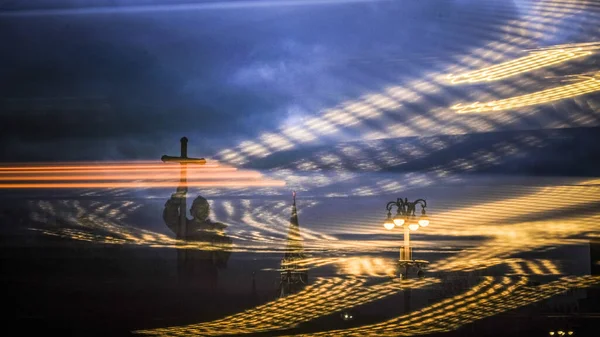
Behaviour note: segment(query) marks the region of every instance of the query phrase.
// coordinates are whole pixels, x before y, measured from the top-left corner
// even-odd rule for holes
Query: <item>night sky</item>
[[[276,289],[280,259],[288,237],[292,191],[298,191],[298,212],[307,256],[343,258],[344,263],[327,265],[309,277],[364,274],[357,261],[367,270],[381,261],[397,261],[400,230],[387,233],[383,227],[386,203],[399,197],[426,199],[431,225],[410,236],[417,255],[439,264],[437,273],[467,272],[479,264],[493,275],[521,276],[514,264],[555,260],[563,275],[588,275],[593,258],[587,240],[597,239],[600,153],[600,5],[599,1],[535,0],[0,0],[0,169],[29,162],[160,160],[162,154],[179,155],[179,138],[189,137],[188,156],[215,159],[244,171],[260,171],[262,178],[285,182],[285,186],[186,187],[189,209],[198,195],[209,200],[211,221],[223,223],[235,245],[228,269],[219,271],[207,262],[209,283],[219,280],[223,290],[178,287],[174,237],[164,218],[165,201],[173,199],[179,172],[176,166],[172,187],[115,187],[107,176],[93,178],[112,185],[108,188],[15,188],[11,180],[1,181],[0,238],[1,286],[16,318],[12,322],[21,332],[38,327],[67,335],[103,336],[135,330],[209,321],[256,306],[250,302],[254,271],[262,301],[271,301]],[[498,79],[455,85],[447,78],[545,52],[566,44],[581,46],[590,54]],[[444,315],[453,326],[462,315],[475,319],[494,305],[506,311],[504,291],[492,302],[482,293],[468,296],[482,301],[477,308],[461,297],[451,302],[458,315]],[[398,296],[371,304],[378,316],[357,315],[356,326],[400,315]],[[457,104],[474,107],[479,102],[505,108],[481,113],[458,113]],[[574,96],[548,101],[544,91],[563,87]],[[319,320],[307,329],[336,328],[340,321],[335,311],[335,325]],[[517,106],[527,100],[505,103],[524,94],[537,104]],[[125,174],[118,182],[144,183]],[[516,326],[512,314],[509,322],[496,331]],[[526,326],[537,324],[526,311]],[[490,269],[504,259],[506,269]],[[595,305],[598,296],[590,293],[589,302]],[[536,289],[527,285],[533,302]]]
[[[177,152],[179,138],[185,134],[190,140],[190,155],[212,156],[245,140],[253,140],[266,132],[277,133],[281,127],[295,125],[325,109],[391,85],[401,85],[430,71],[444,69],[459,55],[467,55],[471,49],[503,39],[502,27],[529,14],[534,2],[497,0],[365,1],[331,1],[327,4],[298,5],[300,1],[292,2],[282,1],[264,7],[257,1],[196,2],[180,7],[174,2],[156,1],[122,0],[72,1],[1,1],[0,40],[3,46],[0,56],[0,144],[4,161],[135,159],[157,159],[166,152]],[[557,22],[557,29],[536,39],[537,47],[572,42],[590,42],[589,18],[581,13]],[[362,131],[342,132],[319,141],[326,144],[363,139]],[[449,106],[464,94],[460,88],[450,92],[452,96],[430,97],[430,101]],[[597,63],[588,60],[580,65],[585,70]],[[414,108],[427,115],[427,109],[415,102]],[[402,118],[403,110],[393,115]]]

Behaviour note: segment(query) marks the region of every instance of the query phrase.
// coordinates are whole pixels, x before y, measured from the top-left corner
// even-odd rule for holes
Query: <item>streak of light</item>
[[[541,259],[543,260],[538,260],[548,271],[550,274],[555,275],[560,275],[561,273],[557,266],[551,261],[546,259]]]
[[[150,168],[128,169],[114,169],[110,168],[102,169],[97,169],[69,170],[10,170],[0,171],[0,175],[9,174],[19,174],[23,175],[28,174],[61,174],[84,173],[129,173],[134,172],[138,173],[142,172],[157,173],[163,173],[167,174],[176,172],[180,172],[181,168],[177,166],[166,165],[161,168]],[[231,172],[239,170],[234,167],[200,167],[202,166],[189,167],[189,166],[185,169],[189,172]]]
[[[192,250],[211,251],[231,251],[230,247],[210,242],[196,241],[184,241],[174,239],[166,235],[145,230],[145,234],[138,236],[133,235],[126,232],[121,232],[111,235],[106,235],[96,234],[77,229],[70,229],[66,228],[58,230],[47,230],[36,228],[29,228],[29,230],[36,231],[46,235],[72,239],[84,242],[121,245],[125,244],[129,244],[154,248],[166,248]]]
[[[505,263],[512,255],[533,249],[553,247],[562,242],[567,243],[572,242],[571,237],[594,231],[596,222],[600,218],[598,214],[587,212],[557,219],[554,214],[564,214],[600,201],[600,187],[585,184],[586,180],[580,184],[557,186],[528,187],[506,186],[493,190],[486,189],[486,196],[499,199],[486,202],[477,195],[478,203],[472,204],[468,200],[466,204],[452,205],[449,212],[443,212],[430,216],[436,225],[421,233],[425,235],[462,237],[467,236],[479,236],[486,237],[488,241],[483,243],[481,247],[466,249],[454,256],[432,265],[433,270],[437,267],[450,271],[475,270]],[[357,241],[353,240],[310,240],[305,242],[305,249],[314,251],[343,252],[352,251],[356,252],[395,251],[396,242],[381,240]],[[371,224],[381,220],[375,216],[357,220],[351,223],[343,222],[343,228],[351,228],[355,234],[380,234],[382,229]],[[572,203],[563,207],[551,202],[562,197],[568,198]],[[344,263],[341,259],[330,263]],[[516,198],[510,194],[517,194]],[[538,218],[543,215],[542,221]]]
[[[557,45],[546,47],[531,49],[526,50],[532,52],[538,51],[540,51],[553,50],[560,49],[579,48],[583,50],[596,50],[600,48],[600,42],[588,42],[586,43],[572,43]]]
[[[544,273],[540,267],[534,262],[536,261],[525,261],[526,266],[535,274],[538,275],[543,275]]]
[[[324,332],[319,333],[314,335],[321,336],[335,336],[339,335],[350,336],[361,334],[361,336],[370,335],[381,335],[393,329],[400,329],[410,325],[418,325],[419,321],[427,319],[433,316],[451,313],[456,311],[460,308],[459,303],[464,305],[483,300],[488,296],[490,290],[493,292],[512,281],[508,278],[504,278],[502,283],[495,283],[493,277],[486,277],[483,282],[475,286],[465,293],[432,305],[425,308],[400,317],[377,324],[369,325],[357,328]]]
[[[62,189],[99,188],[174,188],[178,186],[178,182],[105,182],[103,183],[40,183],[34,184],[26,183],[4,184],[0,184],[0,189],[45,189],[49,188],[58,189]],[[187,182],[185,186],[192,187],[240,187],[255,186],[266,187],[285,186],[285,182],[277,180],[243,181],[199,181]]]
[[[393,277],[396,273],[396,265],[397,261],[390,259],[363,257],[352,257],[350,258],[344,258],[340,259],[341,263],[339,267],[338,274],[344,274],[358,276],[383,277]]]
[[[529,260],[513,258],[514,259],[504,259],[504,263],[506,263],[512,270],[514,275],[560,275],[561,273],[556,264],[550,260],[544,259]],[[526,272],[527,268],[530,272]]]
[[[557,87],[533,93],[485,103],[476,102],[469,104],[465,104],[461,103],[454,105],[451,109],[460,114],[489,112],[494,111],[510,110],[520,108],[550,103],[564,99],[571,98],[595,92],[600,90],[600,73],[597,73],[596,78],[592,78],[572,84]]]
[[[556,246],[557,242],[572,243],[571,237],[593,231],[600,216],[589,213],[579,214],[562,219],[538,220],[538,216],[547,212],[557,212],[562,214],[598,201],[600,187],[592,185],[585,185],[586,179],[580,184],[560,186],[528,187],[507,186],[491,191],[486,189],[486,196],[500,199],[495,201],[480,200],[477,204],[462,204],[449,206],[451,210],[431,215],[433,222],[437,224],[422,232],[423,235],[439,235],[459,238],[463,236],[481,236],[489,239],[480,246],[463,250],[457,254],[431,266],[432,270],[463,271],[475,270],[505,263],[512,255],[533,249]],[[235,210],[236,219],[228,216],[218,221],[234,225],[235,230],[241,226],[248,226],[252,229],[231,233],[241,240],[231,249],[239,251],[276,252],[281,250],[281,246],[284,241],[289,213],[288,204],[280,201],[267,201],[263,204],[256,204],[248,200],[242,200],[227,205],[215,204],[216,209],[228,207]],[[367,254],[377,251],[397,252],[397,243],[393,240],[354,240],[338,239],[320,232],[303,230],[302,236],[305,240],[305,248],[307,252],[316,253],[338,254],[350,251]],[[352,228],[353,232],[360,234],[380,234],[379,226],[372,226],[373,221],[379,221],[380,217],[376,216],[349,222],[343,221],[343,228]],[[338,265],[338,271],[345,272],[353,262],[348,258],[331,258],[325,257],[320,260],[314,259],[306,264],[308,268],[316,268],[330,264]],[[572,203],[566,207],[557,206],[553,201],[560,197],[568,198]],[[379,275],[386,274],[378,271],[374,261],[371,261],[373,273]],[[312,202],[307,202],[300,208],[311,207]],[[367,268],[362,268],[361,274],[368,273]],[[358,224],[366,229],[356,228]],[[63,215],[70,211],[60,211]],[[90,212],[82,209],[82,213]],[[93,222],[99,219],[89,219]],[[518,197],[511,197],[516,193]]]
[[[593,229],[597,216],[589,213],[581,214],[563,219],[543,220],[536,220],[538,216],[548,212],[562,213],[600,201],[599,196],[600,186],[586,185],[587,179],[562,186],[503,186],[492,190],[486,189],[484,198],[478,195],[474,196],[479,202],[447,206],[451,209],[445,213],[442,207],[439,213],[431,216],[436,225],[421,233],[425,235],[460,237],[476,235],[488,238],[489,242],[484,242],[481,249],[467,249],[459,253],[460,258],[451,258],[439,264],[453,270],[465,270],[478,269],[502,263],[513,254],[546,246],[556,246],[557,242]],[[247,204],[235,205],[241,214],[249,215],[241,222],[237,219],[220,219],[227,223],[248,224],[251,220],[260,232],[272,230],[274,234],[283,235],[277,228],[286,228],[287,210],[285,204],[268,203],[264,206],[253,204],[249,199]],[[314,236],[305,236],[305,250],[313,252],[334,252],[341,253],[350,251],[364,253],[379,251],[395,252],[397,243],[392,240],[376,240],[360,241],[340,239],[333,241],[329,238],[319,234]],[[352,220],[336,219],[343,228],[351,228],[352,232],[359,234],[381,234],[381,228],[371,225],[381,220],[376,215]],[[551,201],[560,197],[567,197],[573,203],[564,207],[558,206]],[[344,260],[330,260],[330,264],[344,265]],[[484,201],[491,197],[499,200]],[[277,239],[273,244],[281,243]]]
[[[342,158],[352,166],[346,168],[354,171],[358,170],[363,171],[368,170],[377,171],[389,166],[397,165],[425,157],[432,151],[438,150],[465,141],[459,139],[451,142],[435,140],[429,141],[424,141],[426,148],[416,146],[398,141],[396,145],[384,144],[379,140],[370,141],[359,145],[343,145],[337,147],[339,156],[334,156],[330,150],[320,151],[312,155],[310,161],[304,159],[288,164],[300,170],[309,169],[309,170],[332,169],[336,171],[336,175],[330,175],[325,179],[318,179],[314,174],[308,179],[301,178],[285,169],[281,169],[281,173],[275,171],[274,176],[284,177],[290,185],[300,185],[306,188],[336,183],[356,177],[357,173],[349,173],[338,168],[342,163]],[[527,137],[520,137],[510,142],[496,143],[491,151],[476,151],[467,157],[454,160],[442,166],[434,167],[425,175],[407,176],[407,179],[399,179],[413,185],[426,186],[436,180],[450,181],[453,177],[448,177],[449,171],[467,172],[476,168],[480,168],[492,165],[498,162],[500,158],[507,160],[519,155],[518,149],[531,148],[537,148],[543,145],[538,137],[529,136]],[[377,186],[372,185],[356,187],[350,193],[356,195],[376,195],[402,190],[404,186],[395,179],[387,179],[376,182]],[[390,153],[388,149],[392,149],[396,153]],[[314,161],[321,161],[320,165]]]
[[[565,277],[555,281],[535,287],[527,286],[528,278],[522,277],[517,280],[505,277],[499,282],[490,277],[485,277],[484,281],[464,293],[431,305],[422,309],[381,323],[368,325],[360,327],[294,336],[333,336],[354,337],[375,335],[380,336],[411,336],[453,331],[472,322],[547,299],[565,292],[570,289],[591,287],[600,284],[600,276],[582,276],[580,277]]]
[[[150,330],[136,331],[135,333],[164,336],[199,335],[210,336],[227,335],[235,335],[289,329],[299,324],[349,308],[378,300],[399,292],[405,289],[416,289],[439,283],[438,279],[428,278],[419,280],[389,281],[365,287],[365,279],[359,278],[345,278],[335,277],[326,279],[317,279],[314,284],[308,286],[300,292],[265,304],[238,314],[232,315],[219,320],[191,325],[162,328]]]
[[[579,184],[586,185],[600,185],[600,179],[592,179],[581,183]]]
[[[514,274],[521,275],[525,275],[526,273],[524,269],[522,267],[520,261],[510,261],[510,260],[506,262],[512,270],[513,270]]]
[[[551,49],[543,51],[532,52],[526,56],[496,65],[470,72],[454,75],[453,74],[447,75],[447,79],[453,84],[474,83],[496,81],[534,70],[566,62],[575,59],[591,55],[594,52],[581,48],[576,48],[572,49]]]
[[[595,225],[600,218],[600,214],[582,214],[562,219],[542,220],[530,219],[532,215],[561,210],[563,212],[580,206],[599,201],[599,196],[600,187],[592,186],[554,186],[550,187],[535,188],[534,193],[514,198],[505,198],[501,200],[464,207],[436,216],[435,224],[439,222],[439,226],[430,229],[427,234],[438,235],[479,235],[488,237],[492,239],[476,248],[466,250],[439,263],[434,263],[429,267],[433,270],[462,270],[466,271],[480,269],[495,263],[502,263],[502,259],[509,257],[517,253],[547,246],[555,246],[562,240],[568,240],[571,236],[595,230]],[[567,207],[559,208],[551,201],[560,196],[568,198],[571,202]],[[461,219],[459,224],[455,219]]]
[[[30,166],[4,166],[0,167],[0,171],[48,171],[77,170],[86,171],[89,170],[127,170],[150,169],[179,169],[181,165],[157,164],[147,164],[143,165],[135,164],[111,165],[91,165],[82,163],[81,165],[71,165],[37,166],[34,164]],[[192,164],[185,164],[191,168],[215,168],[220,166],[216,164],[200,164],[196,165]]]
[[[235,168],[216,164],[200,165],[178,165],[158,164],[154,162],[132,162],[66,163],[62,165],[52,165],[4,166],[0,167],[0,182],[5,181],[11,183],[0,183],[0,189],[65,189],[72,188],[83,189],[107,188],[112,190],[132,188],[166,188],[178,186],[181,172],[186,173],[187,180],[186,187],[213,187],[228,188],[251,187],[277,187],[286,185],[284,180],[264,179],[261,173],[254,171],[239,171]]]
[[[120,174],[116,175],[112,174],[102,175],[90,175],[86,174],[80,175],[28,175],[24,176],[20,175],[14,176],[5,176],[0,173],[0,181],[58,181],[87,180],[91,181],[98,180],[137,180],[141,179],[145,180],[170,179],[179,179],[180,177],[179,172],[170,172],[172,173],[160,174]],[[237,172],[229,173],[225,172],[221,173],[215,172],[188,173],[187,179],[217,179],[240,178],[261,178],[262,174],[258,172]]]
[[[65,9],[35,9],[6,11],[0,12],[0,17],[13,17],[17,18],[22,17],[53,16],[76,15],[126,14],[131,13],[158,12],[192,11],[203,10],[227,10],[274,7],[331,5],[383,1],[388,0],[283,0],[279,1],[267,0],[253,0],[251,1],[222,1],[211,3],[202,3],[159,5],[115,6]]]
[[[57,220],[74,228],[42,228],[34,229],[46,234],[74,240],[97,243],[132,245],[141,245],[158,248],[181,248],[206,250],[217,249],[206,243],[186,242],[181,242],[167,236],[150,231],[146,231],[123,223],[124,216],[120,210],[124,208],[129,212],[138,208],[143,204],[136,204],[130,200],[122,203],[108,203],[102,204],[95,202],[91,204],[91,208],[83,208],[79,202],[64,200],[55,205],[49,202],[40,202],[37,209],[33,209],[33,220],[42,223],[53,223]],[[238,242],[231,247],[227,247],[229,251],[238,252],[248,251],[268,253],[283,251],[280,247],[285,237],[285,231],[276,229],[281,228],[288,228],[279,223],[273,225],[274,233],[281,237],[266,236],[258,231],[230,233],[227,235]],[[317,240],[327,239],[327,236],[309,231],[306,237]],[[269,232],[270,227],[260,224],[260,230]],[[264,206],[273,209],[272,204]],[[105,233],[100,235],[95,232]],[[261,209],[261,206],[255,209]]]
[[[287,229],[289,224],[289,203],[279,201],[275,202],[267,201],[263,205],[257,206],[252,205],[251,200],[245,199],[241,201],[239,213],[241,214],[241,222],[245,225],[278,235],[283,239],[287,234],[284,229]],[[307,228],[303,228],[301,234],[304,240],[335,240],[335,238],[316,232]],[[307,200],[302,202],[302,206],[299,212],[300,217],[305,210],[317,205],[317,202]],[[234,221],[230,219],[224,219],[225,222],[233,223]]]

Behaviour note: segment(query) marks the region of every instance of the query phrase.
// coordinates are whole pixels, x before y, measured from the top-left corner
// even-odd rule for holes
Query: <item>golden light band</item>
[[[511,110],[554,102],[595,92],[600,90],[600,80],[597,78],[590,78],[590,79],[572,84],[566,85],[515,97],[483,103],[477,102],[470,104],[465,104],[459,103],[450,108],[460,114],[494,112],[494,111]]]

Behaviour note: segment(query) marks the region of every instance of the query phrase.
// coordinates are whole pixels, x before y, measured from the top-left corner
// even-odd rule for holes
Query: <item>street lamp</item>
[[[429,225],[429,219],[426,213],[427,204],[425,199],[418,199],[413,202],[409,202],[407,198],[403,199],[399,198],[395,201],[391,201],[386,205],[387,217],[384,222],[384,227],[389,230],[393,229],[395,225],[402,228],[404,224],[408,224],[408,228],[413,231],[418,229],[420,227],[425,227]],[[417,204],[421,206],[421,215],[417,218],[415,213]],[[392,210],[395,205],[397,209],[396,215],[392,218]]]
[[[403,199],[399,197],[397,200],[388,202],[386,206],[387,216],[384,222],[384,228],[391,231],[395,227],[403,227],[404,231],[404,247],[400,251],[400,258],[399,262],[401,267],[404,266],[407,274],[409,266],[416,266],[419,271],[418,274],[422,275],[421,266],[429,262],[418,260],[413,260],[410,248],[410,231],[416,231],[421,227],[425,227],[429,225],[430,221],[426,213],[427,202],[423,199],[418,199],[413,202],[409,202],[407,198]],[[417,206],[421,206],[421,213],[418,218],[415,213]],[[392,210],[394,206],[397,208],[395,216],[392,218]]]
[[[395,222],[392,218],[391,215],[392,214],[388,212],[388,216],[384,222],[384,226],[387,230],[391,230],[392,229],[395,227]]]

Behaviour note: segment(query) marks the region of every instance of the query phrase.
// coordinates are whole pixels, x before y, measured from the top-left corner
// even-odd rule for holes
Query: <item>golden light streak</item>
[[[121,221],[129,214],[143,205],[130,201],[126,201],[118,203],[91,203],[95,208],[88,211],[76,201],[63,200],[59,206],[75,207],[75,212],[61,209],[49,202],[38,202],[39,209],[32,212],[32,220],[39,222],[48,223],[48,219],[59,218],[61,223],[65,223],[76,228],[30,228],[30,230],[38,231],[44,234],[63,238],[95,243],[143,246],[157,248],[190,249],[209,251],[221,251],[225,248],[229,251],[269,251],[268,247],[239,246],[235,244],[231,247],[224,247],[210,242],[178,240],[167,235],[127,225]],[[93,233],[98,230],[109,234],[104,235]],[[230,234],[231,239],[241,240],[243,239]]]
[[[598,199],[598,186],[553,186],[540,188],[522,188],[517,190],[518,193],[530,193],[513,198],[466,207],[455,214],[443,214],[439,216],[448,217],[449,221],[440,221],[441,233],[448,233],[445,227],[457,229],[455,234],[475,235],[482,234],[497,239],[463,256],[468,261],[465,269],[465,264],[452,264],[453,259],[446,259],[442,264],[450,262],[449,270],[463,270],[470,268],[480,268],[486,261],[488,266],[502,263],[505,257],[520,251],[533,249],[537,247],[554,245],[563,238],[591,229],[596,228],[598,217],[584,215],[556,221],[528,221],[528,217],[539,212],[552,211],[564,211],[570,208],[559,208],[552,201],[561,196],[571,201],[573,209]],[[482,318],[475,309],[482,307],[486,309],[486,301],[492,301],[497,308],[506,308],[508,303],[523,305],[539,300],[540,296],[530,294],[526,297],[518,297],[513,301],[504,297],[491,297],[489,288],[486,292],[486,299],[468,304],[464,299],[458,299],[454,304],[458,309],[445,316],[443,312],[430,315],[421,326],[417,325],[414,331],[421,327],[427,331],[435,322],[437,331],[447,331],[473,320]],[[305,261],[307,265],[318,265],[335,260],[313,259]],[[506,190],[495,193],[506,198],[506,192],[516,188],[508,186]],[[460,317],[459,323],[450,321],[448,317]],[[327,243],[323,243],[323,248],[332,248]],[[366,331],[363,335],[378,331]],[[455,310],[455,307],[450,307],[446,310]],[[349,248],[353,243],[345,243]],[[372,268],[364,268],[373,273]],[[479,261],[468,260],[473,257]],[[390,335],[397,334],[395,330]],[[397,329],[391,325],[390,329]],[[419,324],[412,320],[411,323]]]
[[[525,265],[535,274],[539,275],[543,275],[544,273],[537,265],[535,262],[536,261],[525,261]]]
[[[348,258],[340,258],[337,262],[339,265],[338,273],[343,274],[358,276],[385,277],[393,277],[396,273],[396,262],[398,261],[388,259],[365,257],[352,257]]]
[[[54,227],[35,229],[47,235],[59,236],[63,238],[89,242],[130,245],[140,245],[159,248],[181,248],[207,250],[220,249],[213,247],[206,243],[181,242],[165,235],[140,229],[122,222],[126,215],[144,204],[130,201],[107,203],[91,202],[88,207],[82,207],[81,201],[63,200],[55,204],[50,202],[40,202],[32,210],[32,220],[41,223],[52,223],[56,220],[73,228],[58,228]],[[289,204],[280,201],[274,202],[269,201],[262,205],[252,205],[248,199],[241,199],[242,209],[234,212],[234,208],[229,201],[224,201],[222,206],[227,211],[233,213],[241,212],[242,221],[240,225],[252,227],[252,230],[229,230],[227,235],[234,239],[234,244],[228,250],[234,252],[248,252],[265,253],[282,252],[282,244],[285,239],[287,224],[286,218],[289,214]],[[302,233],[304,238],[320,242],[317,249],[321,252],[325,240],[336,240],[335,238],[306,229]],[[226,223],[233,228],[237,227],[239,221],[229,218],[215,220]],[[314,202],[304,201],[302,209],[314,206]],[[307,268],[314,268],[323,261],[315,260],[313,264],[307,264]],[[99,230],[103,235],[94,234]],[[306,251],[315,250],[311,248]]]
[[[453,84],[475,83],[496,81],[538,69],[566,62],[575,59],[591,55],[594,52],[580,48],[575,48],[573,49],[552,49],[544,51],[540,51],[532,52],[526,56],[496,65],[470,72],[455,75],[451,74],[446,77]]]
[[[488,294],[487,290],[501,287],[501,284],[494,284],[494,279],[488,276],[485,280],[465,293],[432,305],[421,310],[412,312],[409,314],[384,322],[351,329],[329,331],[315,334],[313,336],[359,336],[382,335],[390,333],[394,330],[407,328],[413,325],[418,325],[419,321],[437,315],[447,313],[452,311],[447,309],[454,309],[458,303],[464,303],[475,302]],[[510,281],[510,279],[505,278],[504,282]]]
[[[481,190],[484,195],[476,194],[470,197],[479,203],[458,204],[438,205],[440,211],[432,216],[437,225],[422,233],[424,242],[417,244],[427,245],[427,235],[439,235],[460,238],[464,236],[481,236],[485,238],[480,249],[474,248],[465,249],[455,257],[450,257],[439,264],[433,264],[431,268],[440,267],[447,271],[476,270],[502,264],[513,255],[531,249],[556,246],[558,242],[570,243],[569,237],[591,231],[598,216],[589,213],[579,214],[563,219],[553,219],[546,221],[537,221],[536,217],[546,212],[568,212],[591,203],[600,201],[600,187],[586,184],[589,180],[567,179],[564,186],[521,186],[513,185]],[[349,251],[369,255],[376,251],[397,252],[397,243],[392,240],[371,240],[361,241],[341,239],[334,241],[329,237],[320,234],[305,236],[305,250],[316,253],[345,253]],[[280,237],[281,231],[275,230],[285,225],[287,215],[285,205],[275,207],[275,203],[269,203],[264,206],[252,203],[248,200],[248,204],[241,205],[240,214],[248,214],[241,219],[221,219],[227,223],[238,222],[252,226],[261,232],[272,231]],[[352,220],[341,219],[340,227],[352,228],[353,232],[361,234],[380,234],[379,226],[373,227],[372,223],[381,220],[376,216]],[[558,206],[552,201],[563,197],[569,198],[573,203],[564,207]],[[340,258],[329,263],[338,265],[338,271],[344,272],[343,265],[349,261]],[[269,243],[271,250],[277,250],[278,238]],[[549,182],[541,181],[544,185]]]
[[[522,267],[521,266],[521,261],[507,261],[507,263],[512,270],[513,268],[514,273],[518,275],[525,275],[526,273]]]
[[[497,280],[491,277],[485,277],[483,281],[466,292],[405,315],[380,323],[354,328],[315,333],[308,335],[293,335],[297,336],[339,336],[346,337],[379,336],[410,336],[452,331],[472,322],[547,299],[565,292],[570,289],[591,287],[600,284],[600,276],[582,276],[580,277],[567,277],[536,287],[531,287],[526,285],[528,278],[522,277],[516,280],[507,277]]]
[[[505,262],[512,270],[514,275],[525,275],[529,274],[538,275],[560,275],[561,273],[556,265],[553,261],[545,259],[526,260],[522,259],[506,259]],[[526,272],[522,266],[526,266],[531,272],[531,273]],[[499,265],[502,261],[497,261]],[[544,270],[542,270],[542,266]]]
[[[450,108],[460,114],[475,113],[508,110],[550,103],[564,99],[571,98],[598,91],[600,91],[600,77],[598,78],[592,78],[572,84],[557,87],[533,93],[505,99],[483,103],[477,102],[470,104],[465,104],[459,103]],[[599,72],[596,76],[600,75]]]
[[[600,49],[600,42],[589,42],[585,43],[572,43],[557,45],[546,47],[531,49],[527,50],[532,52],[539,51],[562,49],[577,48],[583,50],[595,50]]]
[[[564,218],[557,218],[553,216],[548,220],[536,220],[546,212],[557,212],[557,214],[567,214],[572,210],[600,201],[600,186],[586,185],[588,180],[567,180],[565,186],[503,186],[491,189],[481,189],[482,196],[478,193],[470,197],[479,202],[472,203],[468,200],[461,204],[439,205],[439,212],[431,217],[437,225],[422,233],[426,242],[426,235],[439,235],[459,238],[465,236],[481,236],[485,238],[480,248],[465,249],[455,257],[450,257],[442,262],[433,264],[431,268],[439,267],[446,271],[475,270],[502,264],[513,255],[532,249],[555,246],[561,242],[570,244],[569,237],[592,231],[599,216],[588,212]],[[397,242],[381,240],[358,241],[354,240],[338,240],[334,243],[328,239],[312,239],[305,242],[305,249],[317,252],[354,252],[395,251]],[[366,234],[381,234],[379,227],[371,224],[379,221],[378,217],[368,217],[357,221],[336,219],[343,228],[350,226],[355,233]],[[553,202],[559,198],[568,198],[572,203],[563,207]],[[336,262],[341,265],[346,262],[341,259]],[[267,207],[259,212],[270,212]],[[286,215],[274,215],[285,219]],[[264,220],[256,219],[261,224]],[[272,226],[278,227],[274,221]],[[450,210],[444,213],[444,208]],[[494,201],[485,201],[490,198]]]
[[[550,274],[555,275],[560,275],[561,273],[557,266],[551,261],[550,260],[542,259],[543,260],[538,260],[549,272]]]
[[[498,201],[485,201],[469,205],[447,205],[450,211],[444,213],[442,205],[439,213],[431,216],[436,225],[422,235],[440,235],[457,237],[477,235],[486,238],[481,247],[465,249],[459,253],[431,266],[431,270],[448,271],[465,271],[481,269],[504,263],[514,255],[532,249],[557,246],[557,242],[570,243],[569,237],[592,231],[599,217],[591,213],[579,214],[563,219],[553,219],[546,221],[535,221],[537,214],[548,212],[568,212],[599,200],[600,186],[585,185],[587,181],[569,180],[565,186],[532,187],[522,186],[505,186],[491,190],[485,189],[486,198],[498,198]],[[252,231],[245,231],[243,245],[235,246],[234,250],[278,251],[283,232],[277,228],[285,228],[287,213],[287,204],[283,202],[269,202],[263,205],[250,203],[250,200],[240,200],[241,205],[235,206],[238,219],[227,218],[218,220],[227,223],[238,223],[254,227]],[[309,232],[304,234],[307,251],[318,253],[340,253],[351,252],[397,251],[397,242],[386,240],[370,240],[357,242],[356,240],[336,240],[332,236]],[[343,266],[349,263],[350,258],[326,258],[306,266],[312,269],[327,264],[337,264],[340,271],[344,271]],[[558,206],[552,201],[563,197],[571,200],[571,204],[565,207]],[[352,226],[354,232],[365,234],[380,233],[374,229],[361,232]],[[374,275],[383,276],[384,273],[373,270]],[[367,269],[355,269],[362,275]],[[373,223],[368,218],[360,222]],[[264,235],[266,231],[274,235]],[[479,194],[472,197],[480,199]],[[371,225],[364,227],[371,229]]]
[[[417,280],[390,281],[370,286],[365,286],[366,279],[358,278],[345,278],[335,277],[326,279],[319,279],[300,292],[268,303],[235,315],[229,316],[219,320],[185,326],[162,328],[150,330],[136,331],[135,333],[163,336],[202,335],[206,336],[235,335],[289,329],[294,327],[301,323],[383,298],[399,292],[403,289],[415,289],[439,283],[438,279],[429,278]]]

